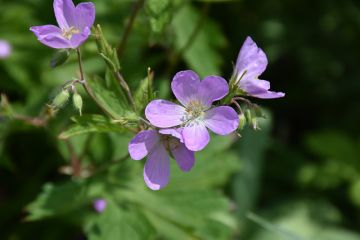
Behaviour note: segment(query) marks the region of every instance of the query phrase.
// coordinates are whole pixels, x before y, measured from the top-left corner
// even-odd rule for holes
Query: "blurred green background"
[[[121,133],[85,134],[64,141],[56,137],[71,124],[70,117],[78,114],[70,104],[63,109],[45,127],[38,127],[0,115],[0,239],[190,239],[309,240],[360,240],[360,107],[360,70],[358,66],[360,30],[360,2],[355,0],[307,0],[301,1],[279,0],[205,1],[165,0],[148,0],[138,14],[120,60],[123,74],[132,88],[136,89],[150,66],[154,71],[158,97],[171,97],[169,82],[178,70],[193,69],[202,76],[217,74],[229,78],[239,50],[246,36],[250,35],[267,54],[270,63],[262,78],[270,81],[273,90],[286,92],[286,98],[265,101],[253,99],[267,110],[267,119],[261,122],[262,131],[255,131],[247,127],[240,138],[228,137],[213,137],[211,145],[197,155],[196,165],[190,173],[182,173],[174,166],[170,184],[163,190],[154,193],[145,187],[142,178],[142,162],[127,161],[112,164],[127,154],[127,143],[132,136]],[[55,51],[40,44],[29,30],[29,26],[55,23],[51,1],[25,0],[4,1],[0,2],[0,39],[8,41],[12,47],[12,53],[7,59],[0,59],[0,92],[6,95],[14,111],[21,116],[34,117],[38,116],[63,83],[76,77],[77,66],[74,53],[64,66],[52,69],[49,63]],[[114,46],[121,40],[135,1],[115,0],[96,0],[96,23],[101,24],[105,35]],[[90,39],[82,47],[86,74],[95,75],[104,76],[105,65],[97,53],[94,40]],[[101,169],[90,178],[74,179],[63,173],[73,156],[79,157],[90,168]],[[107,209],[100,215],[90,206],[95,198],[105,198],[108,203]],[[82,91],[84,98],[84,113],[102,113]]]

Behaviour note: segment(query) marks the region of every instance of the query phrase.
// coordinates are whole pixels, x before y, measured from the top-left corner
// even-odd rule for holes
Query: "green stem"
[[[139,12],[145,1],[146,0],[138,0],[135,4],[129,20],[128,22],[121,40],[118,45],[117,50],[117,54],[119,59],[121,59],[121,57],[124,51],[128,38],[133,27],[134,22]]]

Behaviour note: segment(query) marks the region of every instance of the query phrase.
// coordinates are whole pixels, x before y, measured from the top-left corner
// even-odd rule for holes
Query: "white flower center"
[[[62,29],[62,36],[67,39],[69,40],[71,39],[73,34],[77,34],[80,33],[80,30],[73,26],[68,29]]]
[[[200,121],[201,121],[206,109],[207,109],[200,101],[196,100],[193,100],[189,102],[186,108],[186,113],[183,118],[182,120],[185,125],[189,125],[196,124]]]

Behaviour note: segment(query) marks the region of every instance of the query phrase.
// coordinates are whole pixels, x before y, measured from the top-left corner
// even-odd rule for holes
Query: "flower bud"
[[[65,105],[68,100],[70,95],[68,90],[63,90],[53,99],[52,104],[53,106],[57,108],[61,108],[64,104]]]
[[[82,109],[83,103],[81,95],[80,95],[77,93],[76,92],[73,96],[73,103],[74,107],[78,110],[80,115],[82,115]]]
[[[239,117],[239,121],[238,130],[242,130],[246,124],[247,121],[246,120],[245,114],[240,114]]]
[[[101,213],[106,209],[107,203],[105,199],[96,199],[93,203],[93,208],[94,208],[96,212]]]

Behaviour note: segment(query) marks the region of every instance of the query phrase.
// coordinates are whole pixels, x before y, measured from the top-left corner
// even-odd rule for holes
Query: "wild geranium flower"
[[[131,158],[135,160],[140,160],[147,156],[147,160],[144,167],[144,180],[148,187],[153,190],[158,190],[165,186],[169,181],[170,170],[169,153],[173,156],[182,171],[188,171],[193,167],[195,160],[194,153],[186,148],[183,142],[183,139],[180,130],[170,129],[163,129],[159,130],[145,130],[138,133],[130,142],[128,148]]]
[[[286,95],[281,92],[277,92],[269,91],[270,87],[269,81],[257,79],[265,70],[267,66],[268,62],[267,58],[265,54],[256,44],[251,37],[247,37],[239,53],[236,64],[235,69],[235,74],[236,82],[241,90],[242,90],[248,95],[259,98],[267,99],[284,97]]]
[[[105,210],[107,205],[107,201],[104,199],[100,199],[102,198],[98,199],[97,199],[93,201],[93,208],[94,208],[96,212],[101,213]]]
[[[201,150],[208,144],[210,137],[207,128],[220,135],[226,135],[236,130],[238,126],[238,116],[233,108],[226,106],[212,107],[213,102],[221,99],[228,94],[229,88],[227,82],[222,77],[214,76],[209,76],[201,81],[198,75],[192,71],[188,70],[179,72],[175,76],[171,84],[172,91],[182,106],[165,100],[155,100],[149,103],[145,110],[145,114],[150,123],[157,127],[164,128],[177,127],[181,127],[185,145],[190,151],[197,151]]]
[[[4,40],[0,40],[0,59],[4,59],[9,57],[11,54],[12,49],[10,44],[6,41]]]
[[[90,28],[93,26],[95,18],[95,8],[93,3],[89,2],[79,4],[75,7],[74,3],[70,0],[54,0],[53,5],[56,19],[59,27],[52,25],[35,26],[30,28],[30,29],[37,37],[40,42],[49,47],[58,49],[75,48],[79,47],[89,36],[91,32]]]

